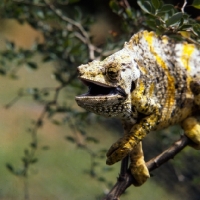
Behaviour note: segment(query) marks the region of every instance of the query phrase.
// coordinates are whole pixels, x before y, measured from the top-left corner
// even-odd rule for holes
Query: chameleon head
[[[108,57],[102,61],[94,61],[84,65],[78,66],[78,72],[80,80],[89,88],[89,91],[86,93],[76,97],[77,104],[87,110],[106,117],[121,116],[125,113],[131,113],[131,92],[136,86],[137,79],[139,78],[140,74],[137,64],[133,59],[129,50],[125,48]]]

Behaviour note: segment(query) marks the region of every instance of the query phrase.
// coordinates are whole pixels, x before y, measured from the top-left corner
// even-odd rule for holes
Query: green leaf
[[[24,165],[28,165],[29,163],[29,161],[27,157],[22,157],[22,163],[23,161]]]
[[[83,136],[87,134],[86,131],[81,129],[82,130],[79,130],[81,134],[82,136],[83,134]]]
[[[169,26],[171,26],[179,22],[181,22],[181,18],[183,17],[183,13],[181,12],[177,12],[179,13],[176,13],[166,21],[166,25]]]
[[[192,6],[198,9],[200,9],[200,0],[194,0],[192,4]]]
[[[71,142],[74,143],[75,143],[75,139],[74,138],[70,136],[66,136],[66,139]]]
[[[106,179],[104,177],[100,177],[99,176],[98,181],[102,182],[106,182]]]
[[[52,123],[56,125],[61,125],[61,122],[55,119],[54,120],[53,118]]]
[[[199,36],[200,36],[200,24],[197,24],[197,23],[192,26],[194,32]]]
[[[24,153],[26,156],[29,156],[29,151],[30,150],[26,149],[25,148]]]
[[[48,55],[44,57],[42,61],[45,62],[47,62],[52,61],[52,57],[49,55]]]
[[[156,24],[155,20],[150,19],[149,21],[147,18],[146,22],[149,27],[156,28]]]
[[[111,0],[109,4],[109,5],[112,9],[113,11],[117,13],[120,9],[119,5],[117,4],[115,0]]]
[[[127,8],[125,11],[129,18],[133,17],[132,16],[132,12],[130,8]]]
[[[36,15],[37,13],[37,15],[40,19],[44,19],[45,18],[44,14],[41,10],[37,10]]]
[[[97,139],[93,137],[88,137],[85,139],[89,142],[99,143],[98,139]]]
[[[36,69],[38,68],[37,64],[34,62],[27,62],[28,67],[35,70]]]
[[[106,153],[107,153],[107,149],[101,149],[99,152],[99,156],[101,156],[105,157]]]
[[[137,1],[138,4],[143,11],[150,14],[152,13],[152,7],[150,3],[146,1],[145,2],[139,1]]]
[[[7,49],[9,49],[13,50],[15,47],[15,43],[14,42],[6,41],[6,45]]]
[[[188,14],[184,13],[183,14],[183,18],[184,20],[188,20],[190,17]]]
[[[37,158],[33,158],[31,161],[32,164],[37,162],[39,160]]]
[[[30,148],[31,147],[34,149],[38,148],[37,147],[37,143],[35,142],[31,142],[30,144]]]
[[[105,168],[104,166],[102,170],[105,172],[108,172],[113,171],[113,168],[109,166],[105,166]]]
[[[14,169],[12,165],[8,163],[7,162],[6,167],[10,172],[14,172]]]
[[[191,28],[193,26],[190,24],[185,24],[181,26],[180,29],[183,30],[187,30]]]
[[[161,2],[158,0],[151,0],[151,3],[155,9],[158,9],[160,6]]]
[[[0,73],[1,75],[5,75],[6,73],[6,71],[2,69],[0,69]]]
[[[49,150],[51,148],[48,146],[44,146],[40,149],[45,150]]]
[[[161,9],[158,10],[158,13],[168,12],[174,9],[174,6],[170,4],[166,4],[162,6]]]

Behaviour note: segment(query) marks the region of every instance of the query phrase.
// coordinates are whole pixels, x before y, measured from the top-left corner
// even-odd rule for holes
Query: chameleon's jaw
[[[113,104],[116,102],[122,101],[126,99],[127,96],[125,92],[122,88],[115,86],[117,87],[112,87],[105,84],[81,78],[81,80],[89,89],[87,93],[77,96],[76,95],[76,100],[79,106],[84,107],[83,104],[101,104],[99,103]]]

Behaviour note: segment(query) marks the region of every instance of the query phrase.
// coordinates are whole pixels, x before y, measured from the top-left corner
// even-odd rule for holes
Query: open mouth
[[[87,86],[88,86],[89,89],[87,93],[81,95],[81,96],[94,97],[106,96],[110,96],[119,95],[123,97],[126,97],[126,93],[125,92],[122,88],[118,87],[112,87],[105,85],[104,85],[100,83],[93,82],[86,80],[81,79],[83,83]]]

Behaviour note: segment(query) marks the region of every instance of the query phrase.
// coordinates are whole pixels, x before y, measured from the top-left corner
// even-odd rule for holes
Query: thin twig
[[[77,28],[80,32],[81,33],[75,32],[74,34],[77,38],[81,40],[82,42],[88,46],[89,54],[89,58],[92,60],[96,59],[95,58],[95,52],[100,53],[103,51],[99,48],[95,46],[91,43],[89,34],[88,33],[79,22],[73,20],[65,15],[63,15],[63,13],[52,4],[54,3],[50,3],[48,0],[44,0],[45,4],[60,18],[64,21],[72,25]]]
[[[62,12],[58,9],[51,3],[47,0],[44,0],[44,2],[56,15],[64,21],[69,23],[78,28],[84,36],[84,37],[88,39],[89,38],[88,34],[84,29],[81,24],[64,15],[63,16]]]
[[[184,3],[181,9],[181,12],[184,13],[185,6],[187,5],[187,0],[184,0]]]
[[[5,105],[5,108],[8,109],[18,101],[19,101],[22,96],[23,95],[19,95],[17,96],[10,101],[10,102]]]
[[[122,161],[121,163],[120,176],[125,176],[126,172],[128,168],[129,158],[129,156],[126,156]]]

